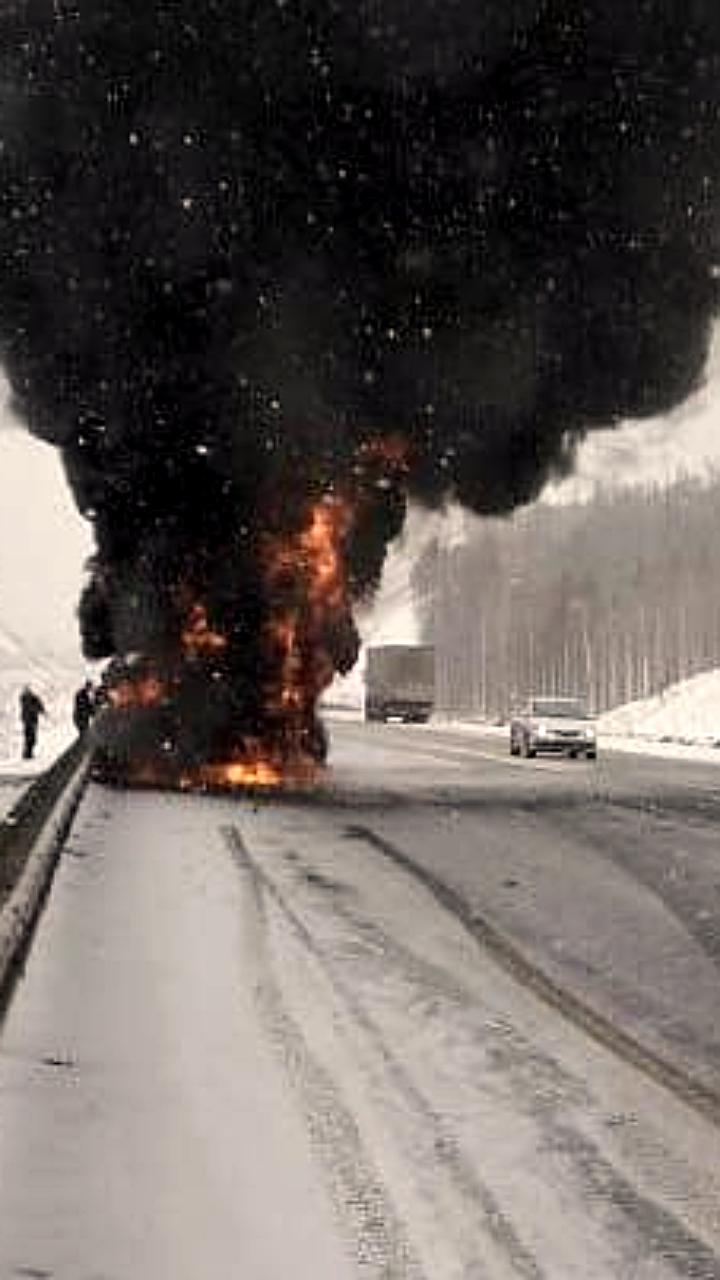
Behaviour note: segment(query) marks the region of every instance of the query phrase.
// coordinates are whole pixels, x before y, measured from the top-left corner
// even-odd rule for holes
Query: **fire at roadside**
[[[352,526],[352,508],[337,496],[327,496],[311,509],[308,525],[293,537],[266,534],[259,553],[269,610],[264,624],[263,669],[254,680],[238,681],[238,663],[231,640],[210,622],[206,606],[197,600],[190,605],[176,648],[152,659],[140,656],[109,663],[103,682],[104,709],[95,726],[93,778],[106,783],[217,790],[251,787],[306,786],[318,780],[327,754],[327,736],[315,709],[319,698],[336,673],[337,635],[344,631],[347,669],[355,659],[357,640],[350,611],[343,546]]]

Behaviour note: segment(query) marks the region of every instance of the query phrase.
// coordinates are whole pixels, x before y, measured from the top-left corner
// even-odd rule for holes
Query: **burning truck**
[[[260,559],[267,596],[273,604],[266,617],[260,660],[249,670],[244,660],[242,638],[231,625],[224,632],[210,623],[205,605],[195,600],[178,619],[178,642],[150,658],[146,654],[111,663],[104,680],[104,713],[96,726],[93,777],[108,782],[218,788],[299,783],[312,780],[327,754],[327,737],[314,708],[321,693],[333,677],[337,661],[349,667],[356,657],[356,637],[349,610],[341,544],[349,526],[349,508],[338,499],[327,497],[312,509],[309,525],[294,538],[267,538]],[[338,633],[346,647],[344,657],[338,651]]]
[[[260,569],[254,600],[266,610],[261,624],[253,617],[252,628],[262,627],[262,644],[246,644],[243,615],[232,611],[211,620],[206,605],[178,589],[175,629],[153,653],[113,659],[105,671],[101,700],[104,708],[94,727],[93,779],[125,785],[154,785],[215,790],[314,783],[327,757],[328,737],[315,707],[337,671],[348,671],[356,660],[359,642],[352,616],[347,545],[363,502],[359,486],[354,503],[328,492],[309,509],[307,523],[292,535],[265,534],[253,560]],[[376,480],[379,462],[384,480],[381,492],[394,488],[400,467],[400,454],[392,450],[368,450],[355,475]]]

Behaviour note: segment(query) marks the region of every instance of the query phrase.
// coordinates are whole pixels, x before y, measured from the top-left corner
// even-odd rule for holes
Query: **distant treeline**
[[[568,505],[537,504],[507,519],[465,520],[464,537],[438,538],[427,547],[413,571],[413,587],[423,624],[424,638],[437,646],[438,706],[441,710],[503,715],[528,692],[583,693],[596,711],[658,692],[669,684],[720,664],[720,472],[703,481],[683,480],[669,486],[614,492],[599,490],[591,503]]]

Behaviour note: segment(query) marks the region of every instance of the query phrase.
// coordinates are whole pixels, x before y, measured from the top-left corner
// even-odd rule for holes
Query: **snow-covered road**
[[[348,1276],[352,1274],[309,1150],[305,1130],[277,1060],[259,1025],[252,972],[255,963],[243,921],[243,886],[223,841],[213,803],[175,797],[109,796],[94,788],[87,797],[63,861],[24,980],[14,1000],[4,1029],[0,1073],[0,1276],[47,1274],[67,1280],[98,1276],[176,1280],[210,1277]]]
[[[503,1280],[507,1277],[657,1280],[720,1277],[720,1132],[700,1114],[585,1034],[511,976],[420,878],[368,838],[382,786],[427,788],[457,775],[457,759],[429,746],[408,761],[389,734],[376,733],[363,752],[351,737],[335,753],[337,785],[323,797],[260,801],[87,791],[23,978],[10,1007],[0,1042],[0,1277],[52,1276],[54,1280],[283,1280],[287,1277],[446,1280]],[[406,848],[423,841],[417,820],[404,827]],[[346,786],[350,761],[368,786]],[[453,822],[447,823],[447,860],[453,858]]]

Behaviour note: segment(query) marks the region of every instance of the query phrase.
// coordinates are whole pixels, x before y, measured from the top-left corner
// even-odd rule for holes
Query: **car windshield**
[[[542,716],[560,718],[584,718],[587,714],[581,701],[565,699],[539,699],[531,703],[533,714]]]

